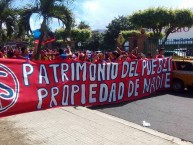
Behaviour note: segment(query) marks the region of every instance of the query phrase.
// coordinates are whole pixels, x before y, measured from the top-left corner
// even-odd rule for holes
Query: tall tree
[[[178,9],[174,10],[173,15],[174,15],[173,19],[170,19],[170,22],[168,26],[166,26],[165,31],[165,39],[164,43],[165,43],[169,35],[177,29],[183,28],[185,27],[189,27],[189,28],[193,26],[193,12],[189,9],[185,9],[181,10]]]
[[[20,14],[20,18],[19,27],[22,33],[23,30],[27,31],[31,31],[30,23],[30,19],[33,13],[39,15],[39,18],[43,17],[43,20],[41,24],[41,28],[40,29],[41,35],[39,39],[37,54],[36,59],[38,59],[38,55],[39,55],[41,50],[41,46],[43,39],[44,38],[48,35],[51,30],[50,27],[50,23],[52,22],[53,18],[55,18],[62,22],[65,26],[65,30],[69,33],[70,33],[71,26],[73,21],[73,17],[71,12],[67,6],[63,4],[68,0],[35,0],[35,1],[34,5],[26,6],[22,11]]]
[[[104,42],[107,47],[109,46],[110,47],[114,47],[116,43],[116,40],[120,32],[124,30],[130,30],[134,28],[132,24],[130,22],[128,18],[124,16],[118,16],[120,17],[116,18],[113,20],[112,21],[107,27],[107,30],[104,35]]]
[[[165,32],[165,39],[164,44],[167,39],[170,33],[171,33],[176,29],[186,27],[191,27],[193,24],[193,13],[191,10],[187,9],[174,9],[176,10],[159,7],[157,8],[151,8],[141,11],[135,12],[132,16],[131,14],[130,19],[131,23],[139,28],[143,28],[142,27],[150,29],[153,31],[155,37],[157,37],[158,39],[162,32]]]
[[[81,21],[77,27],[79,29],[90,29],[90,26],[88,25],[83,21]]]
[[[15,16],[15,10],[10,8],[10,5],[13,0],[0,0],[0,41],[4,41],[7,38],[11,37],[11,36],[14,31],[15,24],[14,22],[15,18],[16,14]]]
[[[102,45],[103,47],[103,34],[97,31],[92,31],[92,37],[89,39],[88,44],[88,49],[92,50],[96,50],[94,51],[99,50],[103,49]]]

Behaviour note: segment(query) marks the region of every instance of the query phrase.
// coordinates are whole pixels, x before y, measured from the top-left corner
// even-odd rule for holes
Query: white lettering
[[[89,103],[95,103],[96,101],[96,97],[95,99],[93,95],[96,95],[96,91],[95,91],[92,89],[97,87],[97,84],[90,84],[89,91],[90,92],[89,95]]]
[[[165,88],[170,88],[170,73],[166,73],[165,86]]]
[[[67,106],[68,105],[69,91],[69,86],[68,85],[64,85],[63,88],[62,102],[63,107],[64,106]]]
[[[64,63],[62,63],[61,66],[61,78],[63,83],[66,79],[67,82],[69,80],[66,74],[66,72],[67,72],[69,68],[67,67],[69,67],[68,64]]]
[[[129,68],[129,63],[125,61],[124,60],[122,67],[122,71],[121,78],[125,78],[127,76]]]
[[[123,98],[124,92],[124,84],[125,83],[121,82],[119,84],[118,96],[118,100],[121,100]]]
[[[128,97],[131,97],[134,91],[134,85],[133,81],[129,81],[128,90]]]
[[[46,68],[44,64],[42,64],[40,65],[39,78],[39,84],[43,84],[43,78],[45,82],[47,84],[49,84],[48,74],[47,73]]]
[[[100,103],[107,101],[108,95],[108,86],[105,84],[100,84],[100,91],[99,98],[99,102],[102,102]]]
[[[95,81],[96,77],[96,64],[92,63],[91,62],[89,70],[90,74],[90,81]]]
[[[71,104],[74,105],[74,98],[75,94],[79,92],[79,86],[77,85],[72,85],[71,98]]]
[[[113,83],[111,87],[110,94],[108,102],[115,102],[116,100],[116,83]]]
[[[118,75],[118,63],[112,63],[111,75],[111,79],[115,79]]]
[[[53,102],[56,107],[58,105],[56,100],[55,97],[56,96],[58,95],[59,91],[58,87],[55,87],[51,88],[51,96],[50,107],[52,107],[52,104]]]
[[[85,88],[85,84],[84,84],[82,85],[81,86],[81,102],[84,106],[86,102],[86,97],[85,90],[86,92]]]
[[[23,75],[24,83],[27,87],[29,84],[28,76],[32,74],[34,70],[33,66],[30,64],[23,64],[23,70],[22,68],[23,72]],[[29,69],[29,70],[28,71],[28,69]]]
[[[105,69],[106,67],[105,66],[107,65],[103,64],[98,64],[98,72],[99,70],[98,75],[98,81],[105,80]]]
[[[54,79],[57,84],[58,82],[57,71],[57,67],[59,67],[59,64],[52,64],[48,66],[51,67],[53,70]]]
[[[41,109],[42,107],[43,99],[47,97],[48,96],[48,92],[45,88],[42,88],[38,89],[37,93],[38,91],[38,97],[39,101],[38,104],[37,109]]]

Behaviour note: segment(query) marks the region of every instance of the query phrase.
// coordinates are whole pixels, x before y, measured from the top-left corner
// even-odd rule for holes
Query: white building
[[[182,28],[177,30],[173,33],[170,34],[168,38],[169,39],[180,39],[193,38],[193,27],[191,28]]]

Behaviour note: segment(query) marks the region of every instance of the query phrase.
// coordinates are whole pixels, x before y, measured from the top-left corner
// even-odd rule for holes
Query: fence
[[[150,55],[154,56],[156,52],[156,50],[162,47],[164,47],[166,51],[165,54],[165,56],[172,56],[189,57],[193,57],[193,38],[189,38],[185,39],[168,39],[163,45],[163,41],[165,40],[149,39],[144,42],[144,52],[146,55]]]

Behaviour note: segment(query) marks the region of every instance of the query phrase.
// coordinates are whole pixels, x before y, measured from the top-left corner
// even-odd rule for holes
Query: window
[[[193,66],[191,62],[184,62],[178,61],[180,62],[176,62],[176,65],[178,70],[189,71],[193,71]]]

